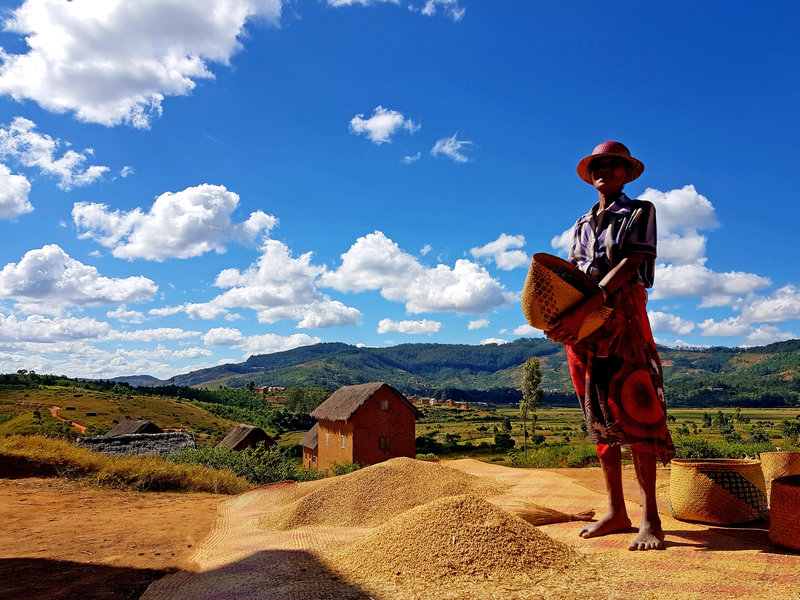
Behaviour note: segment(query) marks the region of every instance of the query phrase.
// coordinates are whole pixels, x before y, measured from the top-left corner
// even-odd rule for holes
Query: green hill
[[[386,381],[408,394],[432,395],[446,392],[451,398],[456,390],[473,390],[485,393],[486,399],[499,398],[518,387],[521,376],[521,364],[533,355],[541,359],[546,402],[575,402],[563,347],[543,338],[523,338],[504,345],[405,344],[386,348],[357,347],[341,343],[323,343],[272,354],[253,356],[243,363],[223,365],[175,376],[168,381],[155,383],[205,387],[245,387],[251,382],[258,386],[323,386],[331,388],[377,380]],[[800,406],[800,339],[745,349],[721,347],[694,349],[659,348],[663,362],[668,403],[675,406]],[[140,384],[141,379],[119,378],[132,384]]]

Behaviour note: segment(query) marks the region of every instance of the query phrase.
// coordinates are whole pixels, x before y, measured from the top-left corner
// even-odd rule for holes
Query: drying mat
[[[582,524],[573,522],[541,526],[540,530],[574,548],[601,565],[601,574],[594,573],[595,582],[582,581],[586,574],[574,574],[571,581],[556,577],[546,581],[499,581],[452,587],[448,581],[432,581],[414,586],[396,581],[379,583],[345,581],[325,559],[325,552],[365,535],[369,530],[316,527],[277,532],[260,530],[256,523],[277,505],[295,497],[300,488],[290,485],[257,488],[220,504],[218,520],[211,534],[202,542],[193,558],[199,566],[200,573],[177,573],[152,584],[141,600],[316,599],[432,600],[464,598],[508,600],[542,598],[608,599],[637,598],[669,599],[770,598],[777,600],[797,600],[800,587],[800,555],[769,546],[766,529],[747,530],[715,528],[662,517],[669,547],[662,552],[629,552],[626,548],[634,533],[625,533],[584,540],[576,535]],[[491,477],[516,486],[508,493],[490,500],[511,513],[524,500],[566,512],[594,509],[602,515],[607,505],[605,496],[571,480],[569,476],[546,470],[506,468],[469,459],[443,463],[471,474]],[[630,518],[636,523],[640,515],[639,505],[628,502]]]

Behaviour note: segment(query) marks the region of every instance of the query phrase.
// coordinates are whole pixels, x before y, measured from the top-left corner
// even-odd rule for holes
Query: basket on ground
[[[782,477],[793,475],[800,475],[800,452],[780,451],[766,452],[760,454],[760,458],[765,481],[768,503],[770,502],[771,494],[771,484],[773,480]]]
[[[522,294],[522,308],[529,325],[547,332],[560,314],[575,305],[585,297],[600,290],[598,285],[587,275],[570,263],[558,257],[544,253],[538,253],[533,256]],[[613,311],[610,307],[600,306],[587,316],[579,330],[578,339],[582,339],[600,328]]]
[[[793,475],[775,479],[772,483],[772,507],[770,513],[770,523],[769,536],[771,541],[775,544],[800,551],[800,475]]]
[[[764,480],[760,461],[747,459],[673,459],[671,463],[670,486],[671,513],[678,519],[722,525],[737,524],[764,518],[769,514]]]

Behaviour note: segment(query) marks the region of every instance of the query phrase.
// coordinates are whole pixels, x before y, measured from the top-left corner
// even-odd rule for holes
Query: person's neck
[[[605,192],[598,190],[599,200],[599,204],[598,211],[603,211],[615,201],[619,198],[622,193],[622,189],[618,189],[620,190]]]

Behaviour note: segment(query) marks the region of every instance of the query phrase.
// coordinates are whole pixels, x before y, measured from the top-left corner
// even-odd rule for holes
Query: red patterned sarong
[[[603,327],[577,344],[566,347],[571,377],[582,408],[588,433],[601,458],[611,445],[629,444],[635,451],[653,454],[665,464],[676,454],[667,426],[661,363],[655,345],[646,312],[647,292],[641,284],[627,283],[611,297],[614,312]]]

